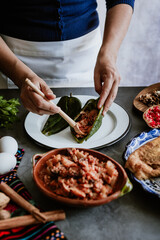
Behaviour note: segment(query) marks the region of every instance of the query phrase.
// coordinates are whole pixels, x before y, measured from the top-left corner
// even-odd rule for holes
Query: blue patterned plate
[[[150,141],[159,136],[160,136],[160,130],[158,129],[152,129],[151,131],[147,132],[143,132],[139,135],[135,137],[127,144],[126,149],[124,154],[124,158],[127,162],[127,160],[130,154],[141,146],[149,141]],[[160,199],[160,177],[156,178],[154,178],[146,180],[138,180],[131,172],[131,177],[137,182],[141,185],[144,190],[159,197]]]

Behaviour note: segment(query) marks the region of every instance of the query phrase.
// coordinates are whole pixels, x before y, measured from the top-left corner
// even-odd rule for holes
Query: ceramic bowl
[[[53,154],[57,155],[58,154],[62,154],[66,155],[67,151],[67,148],[61,148],[59,149],[55,149],[43,154],[35,154],[32,159],[33,161],[33,177],[39,189],[47,196],[59,202],[70,205],[75,206],[82,206],[87,207],[92,206],[96,206],[100,205],[105,204],[131,191],[132,187],[132,186],[124,169],[120,164],[108,156],[97,151],[89,149],[77,148],[76,149],[82,150],[89,153],[90,154],[95,157],[96,157],[102,161],[107,161],[109,160],[115,164],[117,169],[119,173],[118,180],[113,193],[106,198],[95,200],[90,200],[84,199],[86,200],[67,198],[69,197],[65,197],[55,194],[52,190],[45,186],[44,182],[42,180],[39,176],[39,172],[44,168],[45,163]]]

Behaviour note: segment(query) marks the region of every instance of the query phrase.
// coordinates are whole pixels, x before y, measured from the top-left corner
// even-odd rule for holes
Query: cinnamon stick
[[[8,219],[4,220],[0,220],[0,230],[4,230],[13,228],[26,226],[36,224],[42,223],[40,221],[36,219],[31,215],[26,215],[24,216],[15,217]],[[47,221],[53,221],[64,220],[66,218],[65,214],[63,210],[57,210],[53,211],[43,212],[44,216],[46,217]]]
[[[40,210],[28,202],[15,191],[5,183],[3,181],[0,185],[0,190],[3,192],[9,197],[16,203],[20,206],[25,209],[33,215],[35,219],[36,218],[39,221],[45,223],[47,221],[47,217],[42,213],[41,214]]]

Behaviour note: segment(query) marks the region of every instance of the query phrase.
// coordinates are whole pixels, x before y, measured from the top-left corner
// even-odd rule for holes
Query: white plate
[[[92,148],[96,149],[104,147],[112,144],[116,142],[126,135],[129,130],[130,126],[130,120],[128,115],[124,109],[117,104],[113,103],[110,108],[110,109],[107,113],[103,119],[102,124],[100,128],[92,137],[80,144],[76,142],[72,135],[71,136],[70,127],[68,127],[62,131],[56,134],[49,136],[45,136],[41,131],[48,117],[48,115],[41,116],[30,112],[26,117],[24,125],[27,133],[30,137],[38,143],[48,148],[58,148],[73,147]],[[87,101],[89,99],[94,99],[98,98],[94,96],[78,95],[74,96],[81,100],[83,106]],[[60,98],[57,98],[53,101],[57,104]]]

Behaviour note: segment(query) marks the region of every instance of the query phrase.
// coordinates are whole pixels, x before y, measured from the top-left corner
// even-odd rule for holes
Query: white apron
[[[25,63],[29,67],[51,87],[94,87],[94,81],[93,77],[94,69],[98,52],[101,45],[101,38],[100,27],[91,32],[81,37],[75,39],[63,41],[45,42],[34,42],[22,40],[2,35],[1,36],[6,43],[19,59]],[[0,74],[0,88],[17,88],[12,81],[1,73]]]

